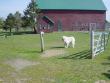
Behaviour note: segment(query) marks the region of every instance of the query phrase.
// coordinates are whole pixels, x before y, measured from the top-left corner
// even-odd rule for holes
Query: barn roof
[[[106,8],[102,0],[36,0],[36,4],[37,3],[39,8],[41,9],[48,10],[106,10]]]

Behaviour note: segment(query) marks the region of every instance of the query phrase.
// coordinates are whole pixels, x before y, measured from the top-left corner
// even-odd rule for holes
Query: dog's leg
[[[67,47],[67,45],[65,41],[64,46],[66,49]]]
[[[72,46],[74,49],[75,43],[75,42],[72,42]]]
[[[74,49],[74,44],[72,46]]]
[[[67,49],[69,47],[69,43],[67,43]]]
[[[68,48],[68,43],[65,42],[65,48]]]

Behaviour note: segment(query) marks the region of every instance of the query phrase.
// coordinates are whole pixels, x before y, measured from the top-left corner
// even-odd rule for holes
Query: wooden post
[[[43,38],[44,32],[41,31],[40,34],[41,46],[41,52],[45,51],[44,50],[44,39]]]

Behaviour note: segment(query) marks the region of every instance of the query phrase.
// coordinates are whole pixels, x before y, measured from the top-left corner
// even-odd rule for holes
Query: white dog
[[[73,49],[75,45],[75,39],[72,35],[71,37],[63,36],[62,40],[63,38],[65,48],[68,48],[71,42]]]

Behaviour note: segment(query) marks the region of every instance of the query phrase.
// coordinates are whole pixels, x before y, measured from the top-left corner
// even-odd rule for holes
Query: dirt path
[[[17,58],[19,59],[14,59],[6,61],[5,63],[9,65],[17,70],[20,70],[26,67],[40,64],[40,62],[36,62],[30,61],[23,59]]]
[[[14,71],[10,74],[10,77],[14,78],[13,81],[13,83],[29,83],[27,82],[33,78],[30,77],[21,77],[22,74],[20,70],[21,70],[27,67],[34,66],[41,64],[40,62],[36,62],[27,60],[26,59],[16,58],[18,59],[13,59],[5,61],[4,63],[10,66],[16,70],[12,70]],[[4,78],[2,80],[0,77],[0,83],[11,83],[9,82],[8,81],[8,80]]]

